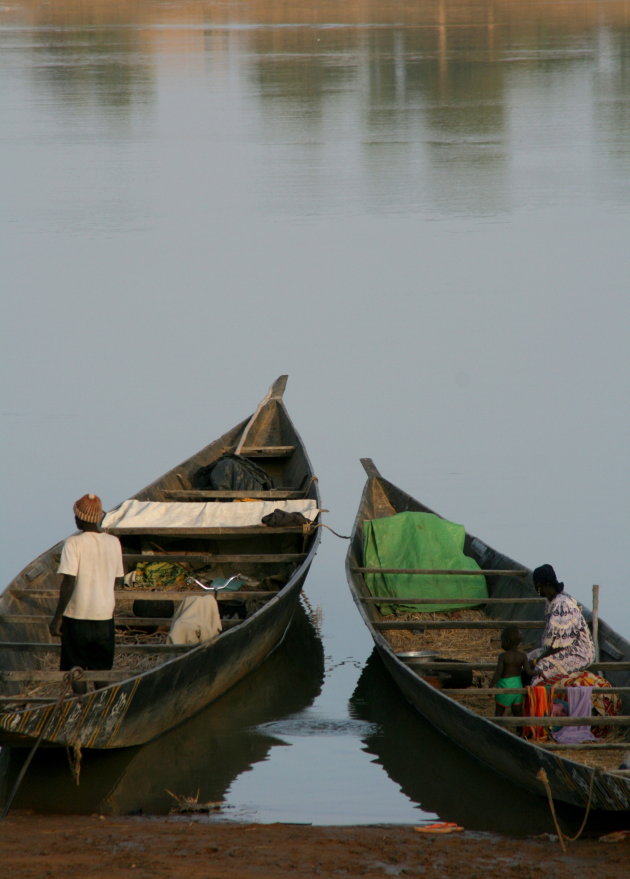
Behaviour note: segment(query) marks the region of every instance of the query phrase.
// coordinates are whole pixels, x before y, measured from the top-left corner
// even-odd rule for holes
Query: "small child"
[[[491,687],[506,688],[520,688],[524,687],[523,674],[529,680],[535,672],[526,653],[518,649],[522,640],[521,632],[517,626],[512,625],[505,628],[501,634],[501,645],[504,652],[499,655],[496,668],[491,683]],[[523,716],[523,694],[496,694],[495,716],[503,716],[506,707],[510,707],[514,716]]]

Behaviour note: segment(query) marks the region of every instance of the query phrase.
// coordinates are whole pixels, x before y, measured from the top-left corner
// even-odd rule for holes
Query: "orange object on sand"
[[[599,837],[600,842],[610,843],[614,843],[621,842],[627,839],[630,839],[630,830],[622,830],[613,832],[612,832],[603,836]]]
[[[427,825],[415,826],[414,830],[418,832],[429,833],[450,833],[464,830],[465,828],[453,822],[436,822]]]

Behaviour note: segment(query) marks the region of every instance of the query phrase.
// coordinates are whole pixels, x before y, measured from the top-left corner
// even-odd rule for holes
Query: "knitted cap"
[[[74,503],[73,511],[77,518],[83,521],[91,523],[99,523],[104,515],[100,498],[94,494],[89,493],[83,496]]]

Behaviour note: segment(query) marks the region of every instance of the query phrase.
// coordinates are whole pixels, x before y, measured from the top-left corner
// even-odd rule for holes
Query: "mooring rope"
[[[333,530],[331,527],[323,523],[319,523],[314,526],[308,526],[309,530],[314,530],[317,528],[326,528],[333,533],[333,534],[341,539],[347,540],[351,539],[351,535],[342,535]]]
[[[596,767],[593,767],[590,782],[588,799],[587,801],[585,815],[581,825],[575,836],[571,837],[564,837],[570,842],[576,841],[581,835],[586,826],[592,803],[592,796],[596,771]]]
[[[550,809],[560,844],[564,853],[567,851],[565,841],[570,842],[576,841],[581,835],[586,825],[590,811],[592,802],[592,797],[596,768],[593,767],[590,783],[585,815],[581,825],[577,833],[571,837],[565,835],[560,827],[557,816],[554,802],[547,774],[544,768],[540,769],[537,774],[537,778],[542,781],[545,788]]]

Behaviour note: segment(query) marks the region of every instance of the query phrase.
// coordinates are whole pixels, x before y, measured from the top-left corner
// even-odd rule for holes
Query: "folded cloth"
[[[573,672],[569,675],[558,675],[549,679],[548,684],[558,688],[579,687],[577,686],[596,688],[601,691],[592,695],[593,711],[601,716],[615,716],[622,712],[621,697],[614,693],[606,694],[606,690],[613,685],[603,676],[589,671]],[[595,730],[602,730],[600,726]]]
[[[587,717],[592,715],[592,687],[579,687],[567,687],[566,691],[569,717]],[[588,725],[582,726],[564,726],[553,734],[555,741],[565,744],[573,744],[589,742],[597,740]]]
[[[545,686],[527,686],[527,692],[528,694],[525,702],[524,711],[525,715],[531,717],[549,717],[553,701],[553,689],[550,697]],[[530,726],[528,727],[523,727],[523,735],[527,738],[540,742],[547,741],[548,737],[547,729],[542,726]]]
[[[184,599],[173,618],[167,638],[167,644],[197,644],[210,639],[219,634],[223,630],[217,601],[211,593],[200,596],[195,596]]]

